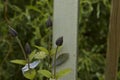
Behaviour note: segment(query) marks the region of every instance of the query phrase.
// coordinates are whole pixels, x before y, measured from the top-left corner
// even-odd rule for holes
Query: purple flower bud
[[[17,30],[14,30],[11,26],[9,29],[9,33],[14,37],[15,37],[19,34],[15,31]]]
[[[25,50],[26,54],[30,54],[31,53],[31,49],[29,43],[26,43],[25,46]]]
[[[64,36],[60,37],[56,40],[56,44],[57,46],[61,46],[63,43],[63,37]]]
[[[49,27],[47,28],[52,27],[53,24],[51,19],[50,16],[46,22],[46,26]]]

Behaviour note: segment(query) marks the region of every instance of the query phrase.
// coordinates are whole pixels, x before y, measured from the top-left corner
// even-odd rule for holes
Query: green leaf
[[[43,3],[41,1],[37,1],[36,4],[41,5]]]
[[[36,50],[32,51],[32,52],[29,56],[29,57],[30,63],[34,57],[34,56],[36,52]]]
[[[19,7],[14,5],[10,5],[10,6],[14,11],[18,12],[22,12],[22,11]]]
[[[26,7],[30,10],[33,10],[40,13],[42,12],[36,7],[31,5]]]
[[[37,72],[48,78],[51,78],[52,77],[52,73],[47,70],[40,70]]]
[[[42,59],[46,58],[47,55],[46,54],[44,51],[40,51],[38,52],[34,55],[35,60],[36,59]]]
[[[62,53],[62,54],[58,56],[56,60],[56,64],[54,65],[58,66],[64,63],[68,60],[69,56],[69,54],[67,53]]]
[[[24,74],[23,72],[24,77],[28,79],[32,79],[31,80],[35,78],[36,73],[35,69],[30,69],[30,70],[25,72]]]
[[[37,46],[35,46],[36,48],[40,50],[46,52],[44,53],[49,54],[49,52],[46,48]]]
[[[56,80],[52,78],[51,78],[48,80]]]
[[[62,77],[70,73],[71,71],[71,69],[67,69],[69,68],[65,69],[64,69],[60,71],[56,74],[56,77],[57,79]]]
[[[27,63],[26,60],[21,60],[15,59],[17,60],[12,60],[9,62],[17,64],[24,65]]]

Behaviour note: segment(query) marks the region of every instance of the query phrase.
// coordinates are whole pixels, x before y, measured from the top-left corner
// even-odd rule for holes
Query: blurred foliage
[[[104,77],[105,59],[107,43],[107,36],[109,23],[110,11],[110,0],[81,0],[80,3],[80,14],[79,19],[80,17],[79,24],[79,44],[79,49],[78,68],[78,80],[105,80],[103,79]]]
[[[78,80],[103,80],[104,74],[104,69],[105,65],[104,60],[105,62],[106,47],[108,28],[110,12],[110,0],[80,0],[79,15],[79,33],[78,44],[79,48],[78,67]],[[21,0],[9,0],[8,3],[8,17],[11,23],[13,28],[18,32],[18,36],[21,40],[21,41],[24,46],[26,42],[28,42],[33,46],[34,44],[43,46],[44,47],[48,47],[47,42],[48,44],[48,36],[52,33],[49,33],[48,29],[45,24],[49,16],[53,16],[53,0],[27,0],[29,1]],[[21,66],[16,65],[9,62],[10,60],[15,59],[23,59],[23,56],[20,48],[18,44],[15,39],[10,36],[8,32],[8,27],[6,22],[4,19],[4,0],[0,0],[0,80],[26,80],[22,75],[21,70]],[[120,73],[119,71],[118,75],[118,77]],[[31,48],[34,49],[34,47]]]
[[[53,10],[53,1],[51,0],[29,0],[27,1],[23,0],[17,1],[19,0],[8,0],[8,13],[7,15],[12,26],[18,33],[18,37],[20,38],[23,45],[25,45],[26,42],[28,42],[33,46],[34,44],[39,45],[46,47],[48,47],[47,43],[48,37],[51,33],[48,33],[49,28],[46,28],[46,21],[50,15],[51,16],[52,16]],[[23,56],[20,48],[16,40],[16,39],[11,37],[8,32],[8,28],[7,24],[4,19],[4,0],[0,1],[0,64],[0,80],[25,80],[25,79],[22,75],[21,70],[21,66],[15,65],[10,63],[9,61],[13,59],[23,59]]]

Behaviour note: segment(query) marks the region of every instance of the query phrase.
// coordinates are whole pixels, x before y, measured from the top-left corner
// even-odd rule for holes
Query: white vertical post
[[[62,52],[69,53],[69,57],[68,61],[64,64],[58,67],[57,66],[57,71],[67,68],[71,68],[72,70],[72,72],[59,80],[76,80],[77,78],[76,79],[77,73],[76,75],[77,70],[76,72],[77,60],[77,35],[78,19],[78,0],[54,0],[54,15],[53,30],[53,41],[55,44],[56,39],[59,37],[63,36],[63,47]]]

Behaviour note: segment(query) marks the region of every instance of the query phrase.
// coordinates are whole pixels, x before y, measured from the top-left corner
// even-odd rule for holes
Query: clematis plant
[[[24,57],[24,59],[22,60],[18,59],[12,60],[10,62],[21,65],[23,65],[23,67],[21,69],[23,76],[28,79],[33,80],[37,77],[35,76],[43,76],[48,80],[60,80],[58,79],[66,75],[71,72],[71,69],[67,68],[67,69],[60,70],[59,72],[56,71],[56,67],[59,66],[60,66],[68,60],[69,56],[69,55],[70,54],[66,53],[59,54],[60,52],[61,47],[62,49],[63,41],[63,36],[59,37],[56,41],[55,44],[56,42],[56,48],[51,48],[47,49],[47,48],[35,45],[34,46],[36,49],[32,51],[31,50],[30,44],[28,42],[26,43],[24,49],[23,46],[21,43],[20,39],[18,38],[18,34],[16,30],[15,30],[11,27],[9,27],[9,32],[17,41],[23,53]],[[50,18],[49,18],[46,23],[47,27],[53,26],[52,25],[52,23]],[[44,62],[48,64],[48,67],[46,68],[40,68],[40,65],[43,64],[44,64]],[[58,53],[59,55],[58,57],[57,55]],[[49,43],[48,45],[50,45]]]

